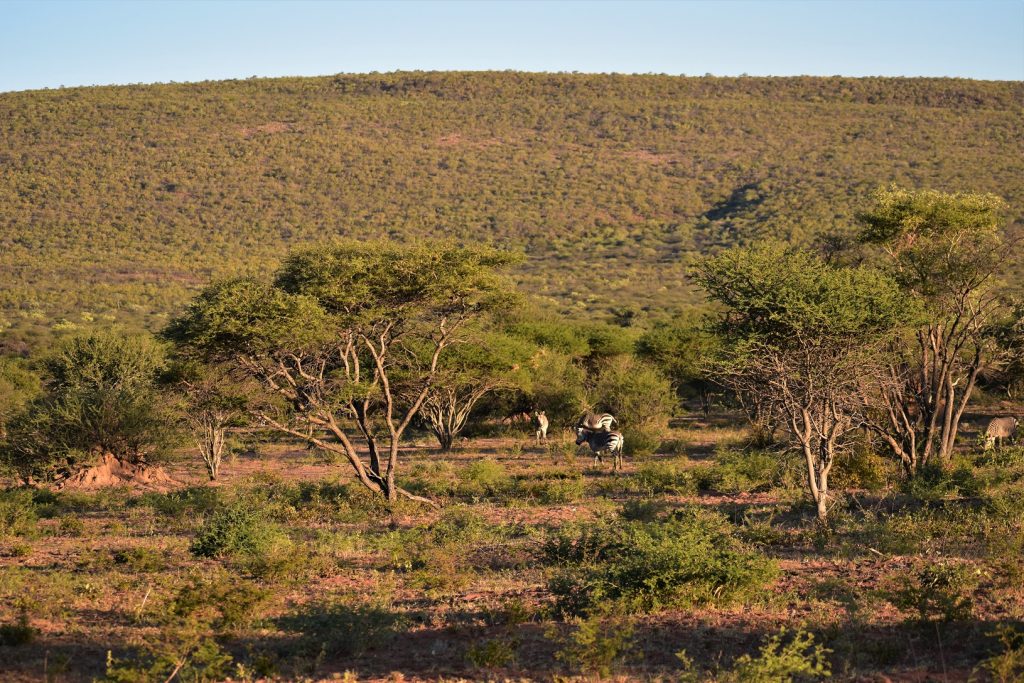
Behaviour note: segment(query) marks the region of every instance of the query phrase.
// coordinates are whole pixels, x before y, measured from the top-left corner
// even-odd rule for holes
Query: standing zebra
[[[993,418],[989,423],[985,432],[985,451],[998,444],[1000,448],[1004,439],[1013,440],[1015,432],[1019,422],[1015,416]]]
[[[607,432],[611,431],[612,427],[617,425],[617,421],[615,417],[608,413],[600,414],[589,412],[580,417],[577,423],[577,427],[595,431],[603,431]]]
[[[603,462],[602,454],[607,452],[613,456],[613,473],[621,469],[622,463],[622,451],[624,443],[623,435],[619,432],[607,431],[600,431],[583,427],[577,427],[577,433],[576,446],[586,443],[594,454],[594,465]]]
[[[536,441],[537,445],[540,445],[542,439],[546,441],[549,424],[548,418],[546,416],[544,411],[535,411],[534,415],[535,419],[536,431]]]

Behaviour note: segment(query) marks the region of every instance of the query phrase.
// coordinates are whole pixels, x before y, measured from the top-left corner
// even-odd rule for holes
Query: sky
[[[0,92],[68,86],[163,82],[401,70],[500,70],[739,75],[951,76],[991,80],[1024,80],[1024,0],[848,0],[586,1],[500,0],[336,2],[303,0],[254,2],[245,1],[143,0],[120,2],[77,0],[0,0]]]

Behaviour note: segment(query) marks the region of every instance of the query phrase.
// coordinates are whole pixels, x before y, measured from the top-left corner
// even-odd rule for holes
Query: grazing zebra
[[[615,417],[608,413],[598,414],[589,412],[580,417],[577,423],[577,428],[583,428],[594,431],[602,431],[609,432],[613,426],[617,426],[617,421]]]
[[[607,452],[613,456],[612,471],[614,472],[621,469],[622,463],[622,451],[624,443],[623,435],[619,432],[596,430],[583,427],[577,427],[577,433],[576,446],[586,443],[594,454],[594,465],[603,462],[602,454]]]
[[[541,440],[547,440],[547,434],[549,423],[544,411],[535,411],[534,415],[536,427],[536,441],[537,445],[540,445]]]
[[[1008,439],[1013,440],[1014,434],[1019,423],[1017,417],[1001,417],[993,418],[989,423],[985,432],[985,449],[988,450],[998,443],[1001,448],[1003,439]]]

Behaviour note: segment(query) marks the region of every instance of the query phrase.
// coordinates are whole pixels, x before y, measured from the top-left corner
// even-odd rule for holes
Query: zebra
[[[592,429],[584,427],[576,427],[577,434],[576,445],[586,443],[594,454],[594,467],[603,462],[602,454],[607,452],[613,456],[612,469],[613,473],[621,469],[622,463],[622,453],[624,442],[624,436],[619,432]]]
[[[1001,448],[1003,439],[1009,439],[1012,441],[1019,422],[1017,418],[1012,416],[993,418],[989,423],[985,432],[985,451],[997,444]]]
[[[534,415],[536,427],[536,441],[537,445],[540,445],[542,439],[546,441],[547,439],[547,433],[549,425],[549,421],[544,411],[535,411]]]
[[[580,417],[577,423],[577,428],[583,428],[594,431],[599,431],[610,432],[612,427],[617,425],[617,421],[615,417],[608,413],[600,414],[589,412]]]

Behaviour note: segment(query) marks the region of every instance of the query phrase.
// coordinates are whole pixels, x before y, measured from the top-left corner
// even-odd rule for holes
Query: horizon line
[[[585,76],[617,76],[707,79],[713,78],[728,79],[833,79],[837,78],[855,80],[881,79],[898,80],[943,80],[987,83],[1024,84],[1024,80],[1008,79],[991,79],[962,76],[898,75],[846,75],[842,74],[820,75],[807,74],[767,75],[745,73],[720,75],[709,72],[700,75],[694,74],[660,72],[580,71],[576,70],[538,71],[509,68],[505,69],[397,69],[385,71],[346,71],[316,74],[296,74],[265,76],[256,75],[196,80],[148,81],[62,85],[0,91],[0,95],[97,88],[181,85],[195,85],[260,80],[295,79],[313,79],[344,76],[355,76],[409,74],[494,74],[514,73],[543,76],[572,75]]]

